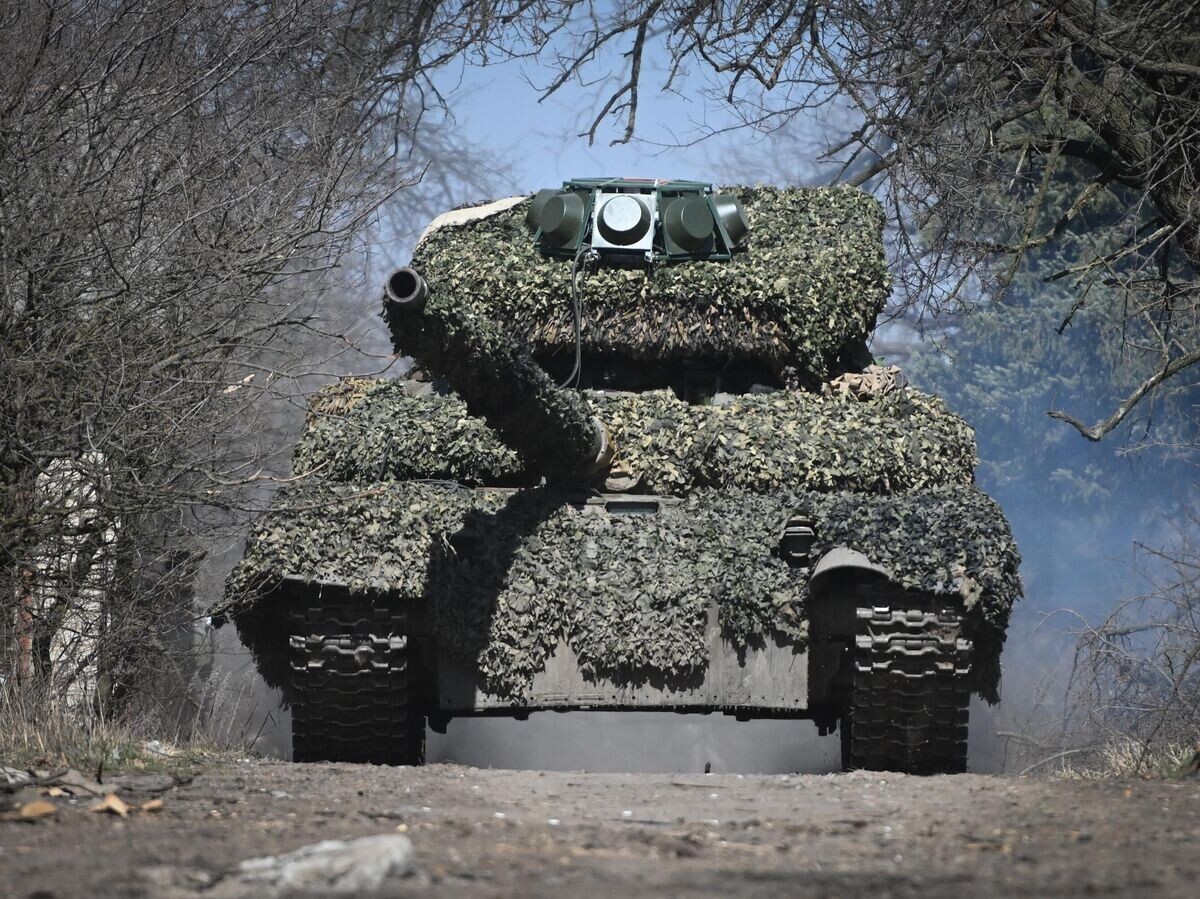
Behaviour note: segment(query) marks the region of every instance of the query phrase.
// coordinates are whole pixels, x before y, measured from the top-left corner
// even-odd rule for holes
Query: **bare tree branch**
[[[1195,364],[1200,362],[1200,347],[1172,360],[1158,372],[1146,380],[1124,400],[1110,417],[1092,426],[1088,426],[1083,422],[1058,409],[1046,412],[1049,417],[1065,422],[1073,427],[1089,440],[1098,441],[1114,430],[1151,391],[1165,380]]]

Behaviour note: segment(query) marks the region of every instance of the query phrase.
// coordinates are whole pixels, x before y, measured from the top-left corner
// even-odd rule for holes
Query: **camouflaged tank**
[[[889,294],[879,204],[857,189],[730,188],[723,198],[698,185],[673,197],[663,182],[621,182],[584,183],[442,215],[422,236],[411,264],[388,279],[383,313],[397,353],[416,360],[408,379],[345,379],[314,394],[293,465],[298,478],[255,523],[215,618],[233,620],[268,682],[282,688],[292,710],[294,759],[419,763],[427,724],[441,731],[450,717],[571,709],[647,709],[813,719],[823,733],[840,729],[845,766],[927,773],[965,769],[968,696],[997,697],[999,655],[1011,606],[1020,594],[1017,551],[1000,508],[973,485],[977,458],[972,429],[938,399],[906,386],[895,370],[873,365],[864,345]],[[620,227],[601,230],[603,192],[636,194],[650,210],[650,252],[597,251]],[[637,209],[627,206],[607,224],[634,228]],[[672,204],[698,192],[714,223],[695,202],[681,214]],[[574,191],[585,205],[579,210],[556,196]]]

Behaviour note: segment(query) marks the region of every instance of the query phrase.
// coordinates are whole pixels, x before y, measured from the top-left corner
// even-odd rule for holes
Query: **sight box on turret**
[[[748,238],[749,226],[739,199],[734,194],[714,194],[711,184],[691,181],[625,178],[573,179],[558,189],[542,189],[535,194],[524,220],[541,252],[551,256],[572,256],[587,248],[615,260],[627,258],[651,263],[690,260],[726,260]]]

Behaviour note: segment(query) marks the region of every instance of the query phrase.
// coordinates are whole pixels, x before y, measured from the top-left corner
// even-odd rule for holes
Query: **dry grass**
[[[1153,747],[1125,737],[1114,737],[1097,746],[1068,752],[1047,763],[1043,770],[1052,776],[1076,780],[1124,779],[1143,778],[1168,779],[1183,776],[1200,752],[1200,747],[1177,743]]]
[[[190,714],[168,714],[155,707],[130,707],[115,713],[93,704],[67,704],[33,685],[0,684],[0,764],[18,768],[44,768],[73,767],[84,771],[128,769],[157,771],[211,765],[225,759],[250,754],[258,733],[249,729],[254,721],[261,730],[263,716],[245,710],[248,688],[235,685],[228,676],[205,682],[185,703]]]

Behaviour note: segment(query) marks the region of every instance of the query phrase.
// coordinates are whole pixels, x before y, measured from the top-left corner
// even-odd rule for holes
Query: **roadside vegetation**
[[[187,694],[190,711],[168,715],[160,708],[127,704],[109,709],[98,704],[70,705],[27,684],[0,686],[0,764],[11,769],[53,771],[65,768],[79,770],[95,776],[97,772],[134,771],[148,773],[176,772],[219,765],[222,761],[255,754],[254,745],[275,710],[256,707],[247,688],[236,688],[230,678],[224,677]]]

